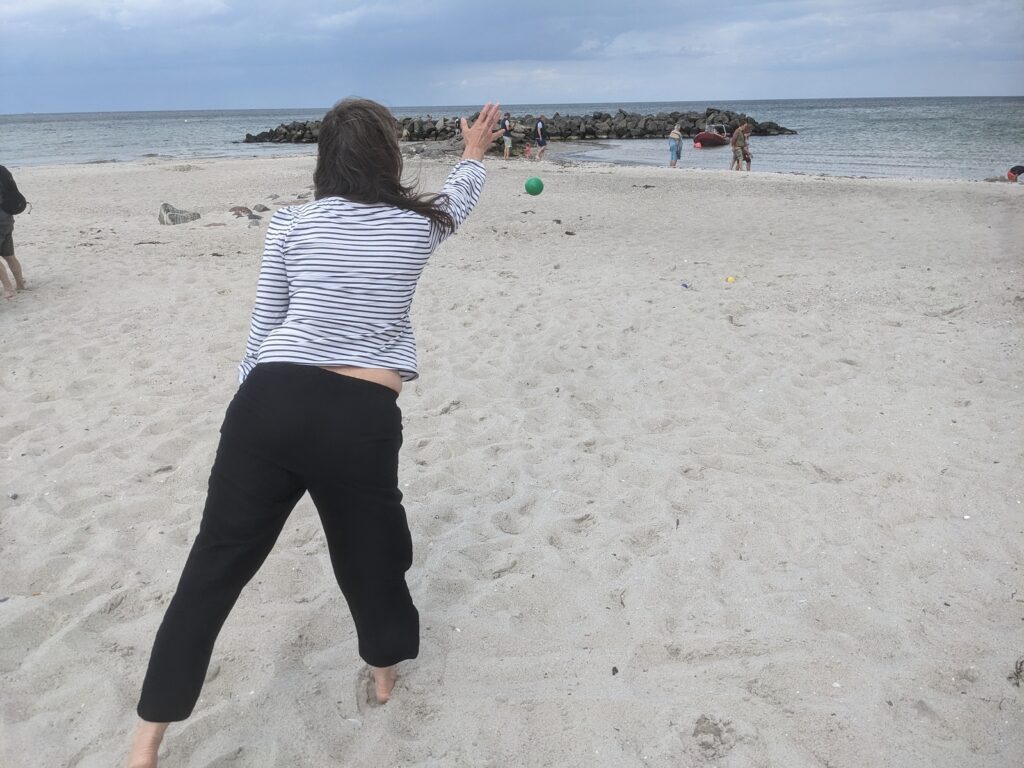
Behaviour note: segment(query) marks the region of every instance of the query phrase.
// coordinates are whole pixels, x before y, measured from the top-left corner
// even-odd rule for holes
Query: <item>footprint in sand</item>
[[[529,527],[531,520],[529,515],[533,505],[532,502],[524,505],[517,510],[504,510],[497,513],[492,517],[492,521],[493,525],[506,534],[517,535],[522,533]]]
[[[723,758],[735,745],[737,740],[731,721],[709,716],[702,714],[695,723],[692,736],[704,758],[711,760]]]
[[[375,686],[369,666],[364,666],[357,674],[355,684],[355,694],[357,710],[363,715],[370,710],[377,709],[383,706],[376,698]]]

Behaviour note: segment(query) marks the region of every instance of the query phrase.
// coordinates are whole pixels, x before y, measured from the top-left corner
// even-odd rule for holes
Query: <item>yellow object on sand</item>
[[[729,283],[734,283],[736,279],[735,277],[730,275],[725,278],[726,282]]]

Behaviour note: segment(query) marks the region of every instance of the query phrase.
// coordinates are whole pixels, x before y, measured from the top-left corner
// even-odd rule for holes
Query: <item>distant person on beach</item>
[[[393,115],[379,103],[349,98],[332,107],[320,125],[314,201],[277,210],[268,226],[249,336],[239,371],[240,386],[226,412],[198,534],[156,637],[137,709],[139,718],[128,768],[153,768],[168,723],[188,719],[199,697],[217,636],[240,593],[268,556],[293,507],[307,491],[319,512],[335,575],[355,622],[359,653],[368,666],[365,680],[367,701],[383,704],[392,696],[399,662],[418,656],[419,618],[404,577],[412,562],[412,542],[397,477],[403,420],[397,402],[403,383],[418,378],[416,348],[409,312],[418,279],[432,252],[467,219],[481,195],[486,175],[482,157],[497,138],[498,104],[486,104],[473,124],[460,120],[465,149],[439,194],[422,194],[402,183],[402,159]]]
[[[12,299],[18,291],[26,290],[26,286],[21,265],[15,255],[13,236],[15,216],[25,210],[27,203],[18,189],[11,172],[4,166],[0,165],[0,258],[0,283],[3,289],[3,298]],[[8,267],[13,277],[13,283],[7,272]]]
[[[504,148],[504,159],[509,160],[512,147],[512,124],[510,115],[507,111],[503,116],[500,125],[502,132],[502,137]]]
[[[524,145],[524,156],[528,159],[532,159],[532,148],[531,144],[528,140]]]
[[[745,122],[733,132],[730,143],[732,148],[733,156],[730,166],[730,170],[741,171],[741,163],[745,162],[747,171],[750,170],[752,156],[749,150],[749,138],[752,132],[753,127],[749,122]]]
[[[682,141],[681,124],[677,123],[669,134],[670,142],[669,141],[670,159],[669,166],[673,168],[677,166],[677,161],[681,158],[682,146]]]
[[[545,120],[547,119],[542,114],[537,121],[535,127],[535,142],[538,149],[535,160],[541,160],[546,148],[548,137]]]

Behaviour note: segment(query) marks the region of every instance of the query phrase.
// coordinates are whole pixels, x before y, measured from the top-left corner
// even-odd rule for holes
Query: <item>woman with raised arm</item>
[[[369,100],[345,99],[329,111],[320,127],[314,202],[278,210],[269,224],[246,351],[239,369],[240,386],[226,412],[199,531],[155,640],[137,711],[140,718],[128,764],[130,768],[153,768],[167,724],[188,718],[197,702],[218,633],[240,593],[266,559],[295,503],[308,491],[321,519],[335,575],[349,607],[357,630],[359,654],[370,667],[373,694],[380,704],[389,701],[396,679],[396,665],[418,654],[419,620],[404,577],[412,561],[412,546],[397,475],[402,429],[397,399],[403,383],[418,378],[416,350],[409,312],[418,279],[431,253],[464,222],[478,201],[485,179],[482,155],[497,138],[498,104],[486,104],[473,124],[461,119],[464,152],[438,195],[423,195],[401,182],[402,165],[395,120],[386,108]]]

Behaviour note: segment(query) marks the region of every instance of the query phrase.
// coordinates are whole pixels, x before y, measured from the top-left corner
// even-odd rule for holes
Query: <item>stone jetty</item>
[[[545,123],[551,140],[577,141],[611,139],[646,139],[667,137],[675,124],[680,123],[683,136],[694,137],[709,124],[724,124],[730,132],[747,120],[753,125],[753,134],[760,136],[793,134],[797,132],[770,121],[760,122],[745,114],[709,107],[703,112],[666,112],[644,115],[619,110],[615,113],[597,112],[580,116],[554,114],[546,118]],[[458,118],[433,118],[429,115],[424,117],[406,117],[397,120],[399,138],[404,141],[444,141],[457,137],[459,125]],[[266,142],[281,143],[316,143],[321,121],[300,122],[296,121],[256,134],[246,134],[244,141],[248,143]],[[514,141],[520,143],[531,138],[538,115],[512,116]]]

